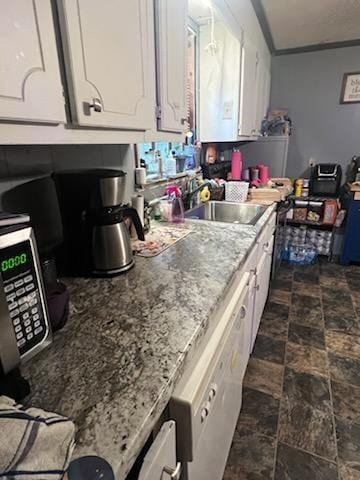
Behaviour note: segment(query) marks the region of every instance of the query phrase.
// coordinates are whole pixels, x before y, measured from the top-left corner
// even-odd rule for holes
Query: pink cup
[[[261,184],[267,184],[269,180],[269,170],[268,166],[264,165],[258,165],[259,171],[259,177]]]

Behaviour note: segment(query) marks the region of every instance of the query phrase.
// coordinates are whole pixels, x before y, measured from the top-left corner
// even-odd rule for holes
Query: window
[[[146,168],[146,177],[147,183],[155,182],[184,175],[189,171],[196,169],[199,165],[200,158],[200,153],[198,148],[191,144],[162,142],[154,142],[150,143],[136,144],[137,165]]]

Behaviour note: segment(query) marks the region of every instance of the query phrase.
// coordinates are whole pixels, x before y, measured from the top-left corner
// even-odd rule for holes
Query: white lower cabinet
[[[270,239],[265,245],[261,254],[260,260],[258,264],[256,276],[256,289],[254,306],[252,337],[251,350],[252,350],[255,342],[261,319],[267,299],[268,295],[270,278],[274,238],[272,235]],[[262,246],[258,247],[262,249]]]
[[[181,464],[177,463],[176,458],[176,426],[174,421],[171,420],[164,423],[161,428],[145,457],[139,475],[138,480],[177,480],[180,478],[181,468]]]
[[[238,277],[235,285],[224,303],[226,307],[215,320],[215,329],[207,340],[204,349],[189,367],[182,380],[175,391],[170,402],[170,414],[177,424],[177,442],[178,458],[183,464],[183,480],[221,480],[241,406],[242,394],[242,382],[249,354],[249,339],[244,342],[245,324],[249,294],[249,280],[250,276],[247,272]],[[243,342],[247,345],[242,349]]]
[[[248,323],[247,342],[247,346],[249,351],[249,355],[251,354],[253,347],[253,326],[255,307],[256,285],[256,280],[257,278],[255,272],[251,277],[249,284],[249,288],[248,315],[247,313],[248,319]]]
[[[202,345],[194,355],[173,394],[169,404],[170,418],[176,422],[176,443],[177,455],[176,460],[182,464],[182,480],[218,480],[222,479],[242,402],[242,385],[250,354],[253,347],[268,294],[273,246],[274,214],[265,226],[241,271],[238,272],[228,291],[227,295],[219,305]],[[157,477],[140,477],[140,480],[157,479]]]
[[[1,4],[0,25],[0,120],[47,123],[58,123],[65,122],[65,109],[61,83],[50,1],[38,0],[29,1],[19,0],[2,0]]]

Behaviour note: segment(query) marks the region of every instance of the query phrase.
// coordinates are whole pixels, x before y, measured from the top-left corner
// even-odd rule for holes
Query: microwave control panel
[[[40,294],[40,285],[36,270],[31,248],[30,240],[29,240],[0,249],[0,269],[10,317],[12,321],[18,348],[19,348],[20,356],[24,355],[44,340],[47,334],[47,323],[46,314],[42,305]]]

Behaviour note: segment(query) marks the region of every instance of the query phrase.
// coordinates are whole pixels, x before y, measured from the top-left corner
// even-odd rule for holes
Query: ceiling
[[[360,0],[253,0],[253,4],[268,43],[271,50],[275,53],[296,49],[303,50],[318,49],[322,47],[339,46],[360,43]]]

